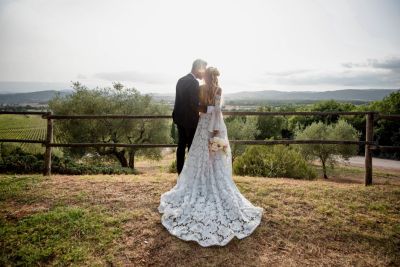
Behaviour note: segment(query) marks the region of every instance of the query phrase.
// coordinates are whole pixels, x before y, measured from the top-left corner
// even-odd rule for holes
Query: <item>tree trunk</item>
[[[121,151],[115,151],[114,154],[116,156],[120,163],[122,167],[128,167],[128,162],[126,158],[125,157],[125,152],[127,151],[123,150]]]
[[[133,150],[129,152],[129,167],[132,169],[134,169],[135,160],[134,156],[135,158],[135,150]]]
[[[326,166],[325,161],[321,160],[323,169],[324,179],[328,179],[328,177],[326,173]]]

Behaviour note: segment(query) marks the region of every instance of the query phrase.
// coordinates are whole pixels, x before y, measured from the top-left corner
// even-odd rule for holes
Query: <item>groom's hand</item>
[[[206,113],[207,113],[207,106],[203,105],[199,105],[199,112]]]

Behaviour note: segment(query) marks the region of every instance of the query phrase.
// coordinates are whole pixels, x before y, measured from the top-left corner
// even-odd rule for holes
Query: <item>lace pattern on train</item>
[[[229,144],[227,155],[221,151],[210,153],[208,149],[208,140],[211,135],[210,130],[210,122],[215,123],[219,129],[219,136],[228,141],[227,131],[220,110],[215,113],[206,113],[201,114],[194,138],[183,168],[175,186],[169,191],[162,194],[158,211],[163,214],[161,219],[162,223],[170,233],[184,240],[190,240],[198,242],[201,246],[225,245],[235,236],[240,239],[250,235],[260,223],[263,212],[263,208],[255,206],[242,195],[232,179],[231,151]]]

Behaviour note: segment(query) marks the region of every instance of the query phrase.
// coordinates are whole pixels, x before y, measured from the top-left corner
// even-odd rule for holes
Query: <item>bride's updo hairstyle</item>
[[[214,103],[214,99],[217,92],[219,88],[218,79],[218,77],[220,74],[217,68],[213,67],[208,67],[205,72],[205,78],[207,85],[208,89],[207,96],[207,103]]]

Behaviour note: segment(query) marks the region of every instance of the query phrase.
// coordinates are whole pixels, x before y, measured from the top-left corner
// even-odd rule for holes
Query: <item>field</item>
[[[37,175],[0,175],[0,265],[31,265],[132,266],[339,266],[400,266],[400,174],[381,169],[374,169],[374,186],[368,187],[363,186],[363,170],[358,168],[340,167],[329,173],[330,180],[303,181],[284,178],[234,177],[235,182],[243,194],[256,205],[264,207],[265,211],[261,224],[252,235],[241,240],[235,238],[227,246],[204,248],[193,242],[185,242],[169,234],[160,222],[160,215],[157,210],[161,193],[170,189],[176,182],[176,175],[166,172],[172,159],[168,157],[160,162],[138,161],[139,175],[116,175],[72,176],[53,175],[50,179]]]
[[[0,116],[0,139],[23,139],[40,140],[44,140],[46,136],[46,120],[42,119],[40,115],[10,115],[6,114]],[[24,150],[31,153],[44,153],[44,149],[41,144],[19,143],[10,143],[16,146],[20,147]]]

